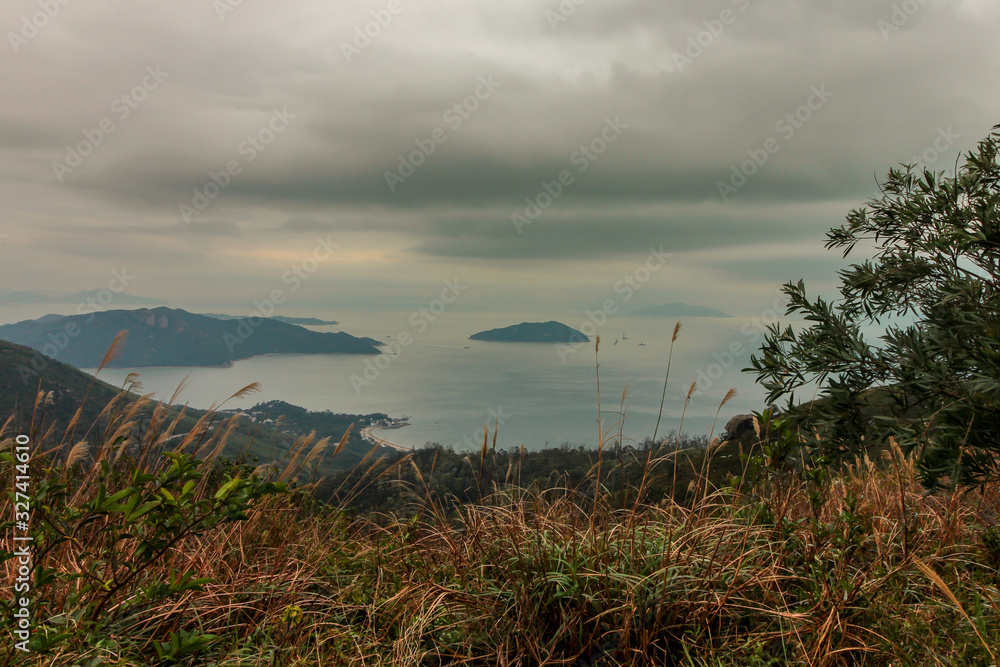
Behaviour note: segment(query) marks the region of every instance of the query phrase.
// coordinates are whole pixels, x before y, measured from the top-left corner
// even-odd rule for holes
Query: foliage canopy
[[[1000,420],[1000,197],[998,156],[1000,124],[965,157],[952,177],[907,165],[892,169],[881,186],[883,196],[850,213],[845,224],[828,232],[826,248],[842,249],[846,258],[860,243],[873,245],[874,257],[840,272],[839,299],[808,298],[803,281],[782,288],[789,299],[787,314],[801,314],[809,325],[800,331],[773,325],[749,368],[768,391],[770,402],[785,397],[800,426],[820,436],[814,445],[824,457],[858,452],[861,446],[895,437],[904,450],[916,455],[924,483],[931,487],[944,483],[976,483],[998,475]],[[795,392],[817,384],[820,400],[795,406]],[[871,328],[879,329],[877,345],[865,338]]]

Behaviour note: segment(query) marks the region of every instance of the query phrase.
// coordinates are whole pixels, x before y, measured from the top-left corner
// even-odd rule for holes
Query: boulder
[[[754,427],[755,416],[744,414],[735,416],[726,423],[725,430],[730,441],[742,440],[748,435],[756,437],[756,431]]]

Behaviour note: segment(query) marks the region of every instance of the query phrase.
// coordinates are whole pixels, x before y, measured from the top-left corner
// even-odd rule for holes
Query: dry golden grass
[[[708,455],[690,505],[641,503],[641,483],[630,508],[613,507],[609,490],[595,483],[596,493],[583,499],[569,489],[521,490],[509,485],[481,504],[449,510],[420,487],[421,511],[410,517],[353,517],[313,502],[304,483],[297,493],[265,497],[252,504],[245,518],[172,543],[160,559],[112,596],[92,626],[74,615],[82,603],[74,598],[104,548],[97,529],[109,515],[95,515],[91,523],[73,523],[73,536],[40,555],[38,564],[60,576],[38,592],[34,622],[70,633],[45,655],[14,655],[8,639],[0,663],[34,665],[163,664],[152,648],[181,630],[215,638],[179,665],[784,665],[993,665],[1000,638],[999,484],[930,495],[919,485],[913,463],[893,444],[879,461],[864,459],[822,478],[800,471],[766,471],[757,482],[719,489],[708,484]],[[50,435],[49,470],[33,467],[36,482],[66,480],[73,490],[65,504],[36,514],[36,520],[64,520],[95,497],[99,484],[126,486],[135,469],[156,475],[168,465],[163,452],[197,451],[214,461],[233,423],[206,416],[186,435],[158,407],[141,440],[132,436],[137,404],[118,400],[86,437],[94,446]],[[331,442],[312,435],[299,439],[271,478],[301,482]],[[141,589],[185,571],[211,580],[201,588],[144,605]],[[13,516],[9,463],[3,463],[1,517]],[[209,473],[194,488],[197,499],[210,499],[222,481]],[[126,578],[128,554],[122,562],[104,564],[104,576]],[[646,462],[650,468],[677,460],[670,447]],[[3,585],[9,590],[15,579],[14,562],[7,560]],[[0,432],[4,451],[13,446],[9,422]],[[484,429],[480,471],[489,445],[489,428]]]

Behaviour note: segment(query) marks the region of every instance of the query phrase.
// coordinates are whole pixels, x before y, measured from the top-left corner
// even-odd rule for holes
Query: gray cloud
[[[485,260],[495,273],[533,262],[540,274],[559,274],[559,262],[612,261],[660,245],[681,255],[740,245],[755,249],[785,243],[822,244],[822,232],[876,192],[875,177],[933,146],[941,128],[959,136],[932,167],[945,170],[997,121],[1000,14],[989,0],[929,0],[895,26],[892,3],[738,1],[585,3],[553,28],[545,12],[558,11],[558,1],[522,0],[496,5],[445,0],[410,4],[347,62],[341,49],[384,3],[373,0],[348,5],[296,0],[279,5],[243,3],[221,21],[209,2],[194,0],[139,6],[115,0],[67,5],[15,53],[9,42],[0,45],[0,82],[6,94],[0,113],[0,232],[7,233],[0,276],[5,287],[63,289],[74,274],[102,274],[103,263],[140,255],[152,280],[150,294],[175,301],[192,292],[193,280],[166,280],[179,265],[216,257],[217,271],[269,276],[315,234],[330,233],[351,241],[344,251],[387,258],[380,275],[403,291],[438,264],[472,266]],[[826,276],[832,264],[789,257],[730,262],[712,288],[722,292],[733,279],[768,282],[787,272]],[[575,177],[555,204],[519,236],[510,219],[565,169]],[[723,203],[718,185],[771,138],[780,149]],[[384,176],[438,129],[448,138],[391,192]],[[629,127],[582,173],[572,157],[617,116]],[[107,121],[114,127],[62,181],[53,165]],[[826,86],[834,95],[788,138],[777,127],[805,104],[815,86]],[[240,168],[204,209],[186,222],[181,211],[232,161]],[[0,9],[0,26],[15,34],[39,6],[32,0],[13,0]],[[491,77],[501,85],[457,126],[452,108],[476,92],[481,77]],[[169,74],[124,116],[121,98],[142,83],[150,66]],[[249,160],[248,137],[262,137],[276,108],[295,117]],[[709,40],[703,34],[725,11],[735,19]],[[57,256],[61,265],[42,279],[26,275]],[[699,38],[709,43],[690,62],[677,60]],[[242,299],[236,280],[216,288]]]

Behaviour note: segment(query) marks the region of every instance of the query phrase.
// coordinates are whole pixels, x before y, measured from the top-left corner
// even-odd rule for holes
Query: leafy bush
[[[189,544],[218,533],[222,526],[247,519],[247,510],[264,499],[286,491],[285,484],[268,482],[247,473],[246,466],[213,458],[225,442],[224,429],[206,438],[195,437],[207,433],[207,420],[202,420],[177,449],[164,452],[161,460],[149,454],[168,441],[180,417],[170,427],[155,419],[152,428],[143,432],[144,441],[134,441],[134,423],[123,419],[121,403],[115,400],[106,412],[115,423],[124,421],[124,427],[113,432],[90,460],[88,443],[81,442],[66,453],[57,448],[44,452],[44,435],[30,460],[31,480],[22,490],[32,510],[32,590],[34,627],[27,647],[38,656],[57,656],[68,650],[114,651],[141,641],[159,656],[156,664],[187,664],[217,638],[213,634],[177,627],[179,617],[150,624],[144,620],[151,611],[202,590],[213,578],[201,576],[194,568],[176,569],[176,554]],[[10,485],[17,461],[9,449],[12,439],[5,439],[0,461],[5,500],[12,503],[15,491]],[[201,459],[183,449],[197,447],[211,444],[211,453]],[[0,563],[13,563],[14,552],[0,550]],[[12,601],[0,600],[0,613],[9,617]],[[137,461],[131,457],[129,450],[144,452]],[[25,464],[16,469],[25,475]]]
[[[884,442],[893,435],[906,452],[916,453],[925,484],[981,482],[999,474],[1000,428],[1000,280],[1000,129],[998,125],[950,178],[924,170],[918,174],[910,164],[890,171],[882,186],[883,196],[850,213],[845,225],[828,232],[826,247],[843,249],[845,258],[860,243],[873,243],[875,257],[840,272],[839,300],[808,299],[803,281],[783,286],[789,299],[788,314],[800,313],[810,325],[802,331],[772,325],[759,354],[752,357],[750,368],[769,392],[769,402],[787,396],[791,411],[803,427],[820,435],[814,446],[830,457],[859,452],[865,445]],[[795,392],[815,382],[820,386],[820,401],[795,406]],[[868,327],[882,327],[879,343],[871,344],[863,331]]]

